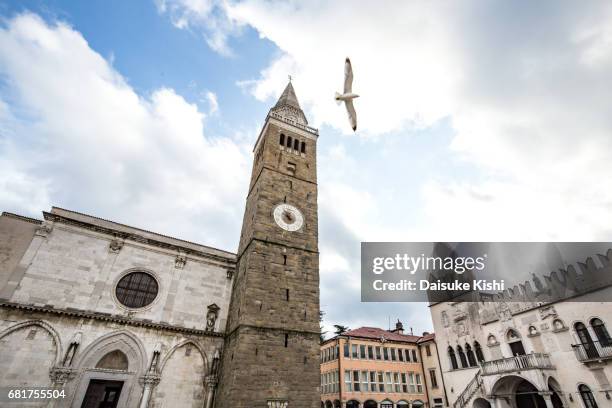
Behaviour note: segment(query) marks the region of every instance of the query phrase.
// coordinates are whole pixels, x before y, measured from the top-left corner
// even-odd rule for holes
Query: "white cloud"
[[[209,107],[208,115],[215,115],[219,113],[219,106],[217,96],[214,92],[208,90],[205,94]]]
[[[65,205],[77,210],[233,250],[238,237],[250,166],[250,143],[238,143],[229,138],[213,138],[204,134],[203,113],[171,89],[158,89],[148,96],[139,96],[107,61],[90,48],[81,34],[64,24],[49,25],[35,15],[25,14],[12,19],[0,32],[0,72],[5,80],[7,102],[0,104],[0,125],[3,131],[0,137],[0,189],[0,207],[9,210],[31,212],[33,216],[51,205]],[[218,109],[213,93],[208,96],[212,111]]]

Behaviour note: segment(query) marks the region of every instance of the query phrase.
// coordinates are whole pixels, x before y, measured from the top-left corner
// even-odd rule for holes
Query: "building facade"
[[[266,408],[315,407],[319,406],[318,325],[319,300],[316,162],[316,130],[309,127],[290,83],[267,117],[254,151],[255,155],[240,244],[236,254],[60,208],[44,212],[42,221],[4,212],[0,218],[0,387],[43,387],[66,391],[64,397],[50,402],[53,407],[235,407]],[[48,406],[48,400],[30,406]]]
[[[612,249],[605,255],[597,255],[597,261],[591,258],[579,264],[581,275],[570,265],[564,271],[527,283],[523,287],[536,289],[535,298],[543,301],[522,301],[516,297],[520,290],[506,291],[500,301],[448,302],[437,303],[430,306],[447,394],[454,408],[474,407],[515,408],[591,408],[612,407],[612,364],[612,340],[607,329],[612,322],[612,309],[609,303],[598,301],[612,295],[612,287],[587,288],[582,295],[579,290],[572,298],[551,302],[545,300],[546,296],[556,290],[555,282],[564,282],[567,287],[580,288],[581,282],[589,282],[589,275],[612,276]]]
[[[422,336],[407,335],[403,333],[402,325],[398,322],[395,330],[389,331],[377,328],[364,327],[346,332],[323,342],[320,349],[321,379],[321,408],[413,408],[432,407],[439,408],[448,406],[445,401],[436,348],[435,335],[426,333]]]

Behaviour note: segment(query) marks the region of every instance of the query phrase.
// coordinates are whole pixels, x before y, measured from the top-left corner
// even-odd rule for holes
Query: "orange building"
[[[389,331],[377,328],[365,327],[348,331],[325,341],[321,345],[321,408],[439,408],[448,406],[444,392],[434,336],[425,332],[423,336],[404,335],[402,325],[398,320],[396,329]]]

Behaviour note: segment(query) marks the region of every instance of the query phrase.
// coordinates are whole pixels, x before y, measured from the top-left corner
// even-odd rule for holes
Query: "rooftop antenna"
[[[293,81],[292,80],[292,76],[290,75],[288,75],[289,82]]]

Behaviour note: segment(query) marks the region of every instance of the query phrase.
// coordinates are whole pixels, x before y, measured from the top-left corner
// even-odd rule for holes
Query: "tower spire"
[[[291,76],[289,81],[274,107],[270,110],[286,119],[292,120],[300,124],[307,125],[308,122],[302,109],[301,108],[291,81]]]

